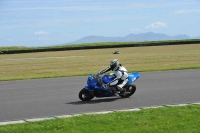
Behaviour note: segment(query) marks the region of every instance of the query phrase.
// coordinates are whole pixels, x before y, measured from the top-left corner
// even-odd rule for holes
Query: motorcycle
[[[121,96],[120,91],[115,87],[105,88],[104,89],[103,84],[106,84],[110,82],[114,79],[115,79],[115,75],[113,74],[106,74],[101,77],[100,75],[91,74],[88,76],[87,83],[88,86],[86,86],[79,92],[79,96],[80,100],[84,101],[88,101],[94,98],[95,97],[114,97],[119,96],[123,98],[125,98],[129,97],[135,93],[136,89],[136,85],[133,84],[133,82],[137,80],[140,76],[140,73],[136,72],[134,73],[130,73],[129,72],[128,81],[124,87],[123,88],[125,91]]]

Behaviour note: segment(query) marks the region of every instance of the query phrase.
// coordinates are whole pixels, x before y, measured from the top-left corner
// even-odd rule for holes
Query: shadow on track
[[[102,98],[93,99],[89,101],[78,101],[66,103],[64,104],[71,104],[75,105],[88,104],[94,104],[108,102],[112,102],[123,98],[120,97],[116,97],[114,98],[110,98],[100,99]]]

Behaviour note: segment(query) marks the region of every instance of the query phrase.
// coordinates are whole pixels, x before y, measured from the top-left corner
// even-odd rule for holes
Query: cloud
[[[44,30],[36,32],[33,34],[38,35],[49,35],[49,32],[48,32]]]
[[[200,9],[194,9],[190,10],[179,10],[174,13],[176,14],[185,14],[196,13],[200,13]]]
[[[167,24],[162,22],[156,22],[151,24],[147,26],[146,25],[146,29],[150,29],[163,28],[167,28]]]
[[[47,37],[41,37],[36,39],[40,40],[44,40],[45,41],[50,39]]]
[[[38,31],[33,34],[36,35],[37,35],[37,40],[41,41],[45,41],[49,40],[49,37],[48,36],[50,33],[44,30],[40,30],[42,31]]]

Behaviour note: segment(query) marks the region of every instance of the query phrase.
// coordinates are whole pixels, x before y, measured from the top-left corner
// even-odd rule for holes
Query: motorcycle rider
[[[116,78],[107,84],[103,84],[103,86],[104,88],[115,87],[120,91],[120,95],[123,95],[124,91],[125,92],[123,88],[128,81],[128,75],[127,71],[128,73],[127,69],[120,64],[118,59],[115,59],[110,62],[110,66],[101,71],[102,72],[96,73],[98,74],[102,74],[107,72],[111,70],[113,71]]]

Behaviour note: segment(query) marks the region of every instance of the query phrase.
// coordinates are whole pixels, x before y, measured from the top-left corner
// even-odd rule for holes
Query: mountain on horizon
[[[187,35],[179,35],[171,36],[164,34],[158,33],[149,32],[145,33],[135,34],[132,33],[126,36],[122,37],[112,37],[96,36],[90,36],[84,37],[76,41],[68,43],[69,44],[75,44],[90,43],[107,42],[136,42],[149,41],[153,41],[170,40],[176,40],[193,39],[200,39],[200,35],[199,37],[190,37]]]

